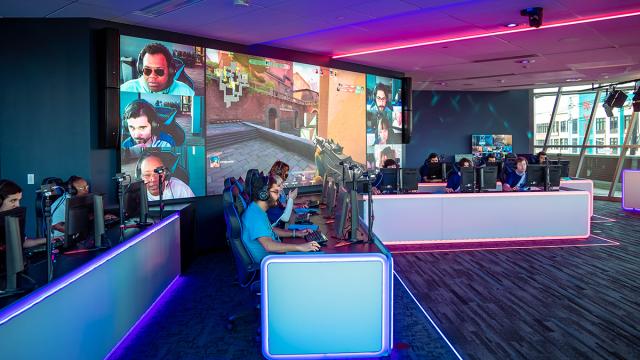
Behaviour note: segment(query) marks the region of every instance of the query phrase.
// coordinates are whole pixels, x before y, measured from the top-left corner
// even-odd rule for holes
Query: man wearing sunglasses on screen
[[[190,96],[194,96],[194,90],[184,83],[174,79],[176,72],[172,54],[165,46],[159,43],[151,43],[146,46],[139,55],[138,62],[142,62],[142,65],[138,64],[139,78],[130,80],[120,86],[121,91],[144,93],[159,93],[173,95]]]

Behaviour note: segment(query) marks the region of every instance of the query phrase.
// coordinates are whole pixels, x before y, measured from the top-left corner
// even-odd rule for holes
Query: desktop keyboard
[[[309,242],[312,241],[316,241],[319,245],[324,246],[325,246],[328,241],[327,237],[321,232],[319,231],[314,231],[305,236],[305,240]]]

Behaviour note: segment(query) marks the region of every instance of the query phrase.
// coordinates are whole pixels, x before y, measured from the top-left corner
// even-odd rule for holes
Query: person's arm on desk
[[[278,242],[274,241],[271,237],[259,237],[258,240],[266,251],[270,252],[279,253],[283,253],[295,251],[303,252],[307,252],[316,251],[320,249],[320,245],[314,241],[304,243],[300,244],[291,244]]]
[[[277,228],[273,228],[273,230],[279,237],[284,238],[288,237],[290,238],[299,237],[303,237],[307,235],[312,231],[308,229],[300,230],[292,230]]]

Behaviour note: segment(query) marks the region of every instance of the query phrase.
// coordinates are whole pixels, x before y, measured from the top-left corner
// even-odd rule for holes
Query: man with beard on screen
[[[164,147],[170,147],[175,145],[174,138],[164,132],[160,131],[160,122],[154,107],[146,101],[141,99],[137,99],[127,105],[123,114],[124,126],[128,129],[130,136],[122,144],[122,148],[142,148],[151,147],[155,148]]]

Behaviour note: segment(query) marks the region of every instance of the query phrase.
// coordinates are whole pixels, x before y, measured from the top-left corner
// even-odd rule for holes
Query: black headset
[[[257,195],[258,200],[263,201],[267,201],[269,198],[269,178],[268,176],[264,176],[257,179],[261,179],[263,183],[262,186],[258,192]]]
[[[167,60],[168,76],[169,80],[169,84],[173,83],[176,72],[175,64],[173,60],[173,56],[167,47],[162,44],[158,43],[155,43],[145,46],[139,53],[136,65],[137,69],[137,72],[139,76],[143,74],[144,67],[143,64],[143,57],[147,54],[146,47],[150,45],[154,45],[165,48],[169,57]],[[160,52],[164,57],[164,53]]]
[[[66,183],[66,189],[67,193],[71,196],[76,196],[78,193],[78,191],[73,184],[75,182],[83,178],[73,175],[71,176],[70,176]]]

